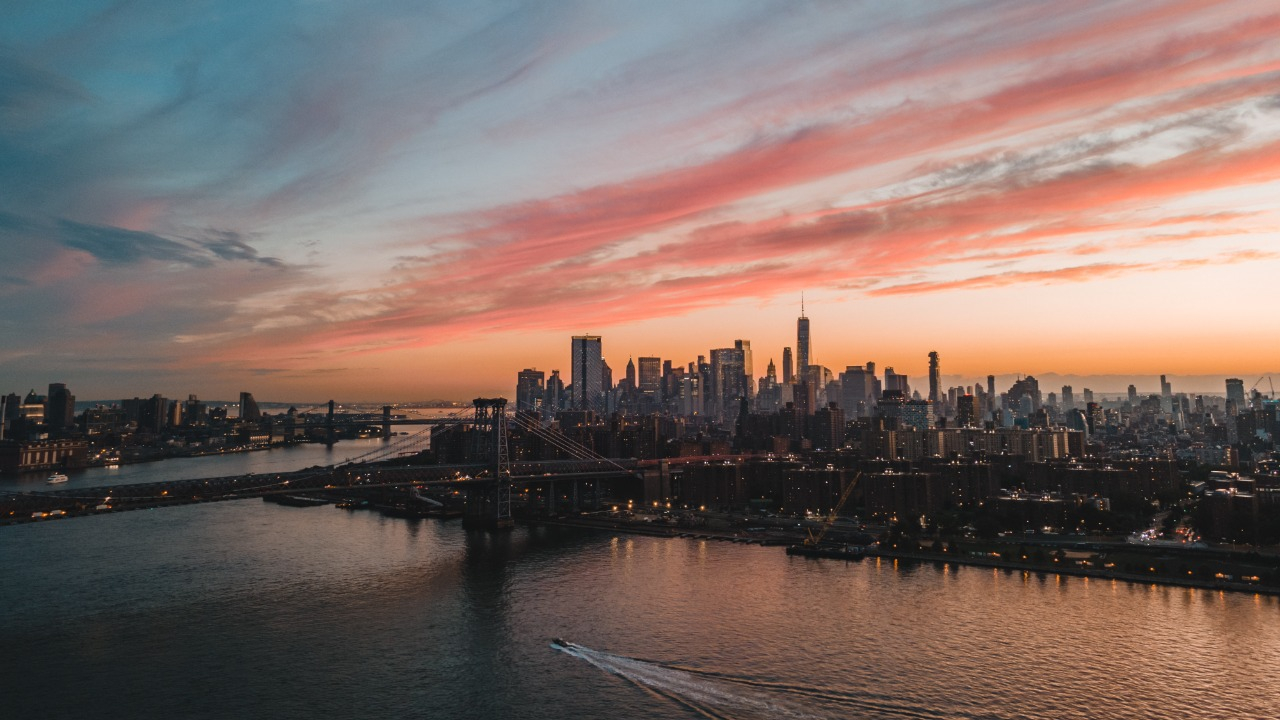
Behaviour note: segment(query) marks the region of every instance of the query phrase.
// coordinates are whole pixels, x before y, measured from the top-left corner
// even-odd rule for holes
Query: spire
[[[802,290],[801,297],[801,317],[805,317],[804,293]]]

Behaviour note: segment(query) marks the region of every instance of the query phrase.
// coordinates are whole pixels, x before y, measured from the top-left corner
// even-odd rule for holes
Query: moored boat
[[[829,546],[789,545],[786,550],[787,555],[798,555],[808,557],[853,560],[860,560],[866,555],[865,547],[851,545],[837,546]]]

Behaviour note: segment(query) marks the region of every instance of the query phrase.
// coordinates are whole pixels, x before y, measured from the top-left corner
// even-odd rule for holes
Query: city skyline
[[[1047,386],[1080,386],[1100,396],[1167,395],[1169,386],[1177,394],[1225,397],[1233,381],[1271,397],[1274,393],[1274,376],[1280,373],[1228,373],[1220,375],[1178,375],[1170,373],[1125,375],[1089,375],[1053,372],[993,372],[960,373],[940,371],[938,351],[934,350],[904,363],[881,359],[874,351],[852,358],[810,357],[809,367],[826,369],[833,375],[869,364],[881,373],[908,378],[925,399],[932,399],[934,389],[943,394],[950,388],[996,383],[1000,391],[1025,377],[1039,378]],[[709,358],[714,366],[716,354],[734,349],[717,350],[713,345],[732,343],[741,354],[745,346],[744,375],[751,380],[743,389],[754,395],[755,383],[768,376],[763,364],[775,370],[778,381],[787,377],[793,355],[802,359],[810,354],[800,349],[812,344],[810,318],[805,313],[795,318],[790,343],[774,349],[766,348],[761,361],[752,370],[751,338],[713,339],[708,347],[692,347],[687,354],[674,356],[647,355],[623,349],[614,352],[615,365],[611,365],[603,336],[592,334],[571,336],[571,349],[561,358],[548,364],[522,362],[513,356],[509,372],[535,372],[546,379],[555,374],[563,384],[566,405],[574,407],[590,406],[603,411],[606,390],[618,388],[625,378],[635,382],[635,361],[650,362],[649,372],[662,374],[661,365],[673,365],[678,370]],[[506,396],[516,400],[522,392],[512,389],[509,376],[471,392],[458,389],[475,384],[464,377],[450,383],[451,394],[418,397],[395,391],[385,396],[342,397],[342,402],[359,403],[468,402],[472,396]],[[82,395],[79,404],[110,403],[132,396],[191,394],[209,398],[207,383],[197,382],[177,387],[169,383],[141,383],[128,393],[108,394],[91,389],[89,396]],[[335,396],[321,388],[319,394],[270,398],[269,403],[320,403]],[[593,379],[588,387],[601,386],[588,401],[578,396],[586,391],[572,380],[581,374]],[[228,395],[244,394],[243,387],[254,383],[251,372],[230,383],[238,389]],[[42,380],[29,388],[34,393],[45,386],[65,386],[64,382],[47,383]],[[232,402],[213,392],[214,402]],[[72,376],[71,383],[81,387],[81,376]],[[797,362],[795,373],[797,383],[802,375]],[[2,392],[19,392],[22,388],[15,386]],[[627,357],[625,366],[618,358]]]
[[[755,373],[793,347],[801,292],[813,327],[811,361],[834,370],[871,360],[923,380],[930,350],[943,355],[942,380],[952,385],[1020,374],[1108,393],[1167,374],[1180,392],[1221,392],[1223,378],[1280,374],[1280,335],[1268,311],[1280,265],[1275,198],[1280,187],[1279,16],[1252,2],[1165,2],[1048,6],[985,2],[855,7],[729,4],[429,6],[390,2],[371,8],[221,7],[217,13],[143,2],[100,13],[93,3],[19,4],[0,33],[0,300],[5,306],[0,374],[10,392],[65,381],[84,399],[163,393],[227,398],[248,387],[263,399],[381,400],[511,394],[511,378],[524,366],[570,374],[563,339],[588,333],[605,338],[604,356],[619,378],[628,356],[688,360],[738,339],[751,341]]]
[[[505,396],[518,403],[525,373],[536,373],[544,382],[554,375],[562,382],[566,406],[580,407],[582,387],[574,387],[573,380],[581,340],[592,348],[583,361],[596,364],[586,374],[599,381],[602,389],[588,405],[599,406],[604,400],[603,378],[609,377],[611,390],[618,387],[639,360],[642,368],[639,378],[643,378],[645,361],[661,381],[661,364],[671,364],[678,370],[697,363],[697,358],[710,359],[717,350],[712,346],[691,350],[688,355],[669,357],[620,351],[614,355],[617,366],[610,364],[604,337],[597,335],[572,336],[572,349],[564,354],[563,361],[544,365],[512,361],[509,375],[515,374],[519,381],[513,385],[509,377],[482,391],[427,397],[411,397],[404,394],[367,397],[343,397],[339,401],[353,404],[435,402],[469,402],[472,396]],[[1267,397],[1274,396],[1274,373],[1185,376],[1163,373],[1156,375],[1085,375],[1053,372],[1031,373],[987,373],[965,374],[938,371],[937,388],[943,395],[949,388],[995,384],[995,393],[1003,393],[1008,386],[1026,377],[1038,378],[1048,394],[1060,388],[1119,398],[1136,393],[1142,397],[1165,395],[1167,385],[1173,394],[1227,397],[1232,383],[1238,383],[1240,392],[1257,390]],[[818,357],[810,364],[838,375],[847,368],[859,368],[870,363],[881,378],[888,374],[909,378],[912,390],[931,400],[936,352],[930,350],[918,364],[885,362],[873,353],[848,362],[842,360],[831,364]],[[236,403],[230,397],[241,394],[252,382],[232,383],[240,389],[222,396],[198,382],[175,388],[166,383],[141,384],[138,392],[106,394],[92,390],[81,394],[76,404],[86,406],[154,395],[174,398],[184,395],[198,396],[216,403]],[[746,376],[755,383],[774,373],[775,379],[786,384],[784,368],[794,349],[799,332],[791,345],[781,347],[782,352],[762,358]],[[86,387],[74,376],[56,382],[40,381],[27,390],[40,395],[46,387]],[[326,402],[320,395],[299,397],[272,397],[264,401],[277,404]],[[752,340],[740,338],[721,342],[747,347],[749,355]],[[27,393],[16,385],[0,389],[0,393]],[[626,365],[615,358],[626,356]],[[638,380],[635,387],[644,387]]]

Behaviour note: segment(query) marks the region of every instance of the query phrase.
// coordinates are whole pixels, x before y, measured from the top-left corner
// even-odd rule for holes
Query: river
[[[65,471],[69,478],[66,484],[48,485],[45,481],[49,475],[49,471],[30,473],[0,475],[0,491],[23,492],[38,492],[56,489],[79,488],[152,482],[290,471],[318,465],[338,464],[386,445],[381,439],[358,439],[340,441],[331,447],[318,443],[305,443],[262,450],[222,453],[108,467],[95,467]]]
[[[247,499],[0,528],[0,699],[7,717],[136,718],[304,717],[309,718],[1143,718],[1275,717],[1280,704],[1280,605],[1275,598],[995,570],[869,560],[857,563],[789,557],[779,549],[702,540],[638,537],[565,529],[520,529],[500,536],[464,531],[456,521],[409,521],[331,507],[293,508]],[[559,650],[549,645],[555,636],[572,644]]]
[[[94,467],[64,471],[69,482],[50,486],[46,483],[51,471],[41,471],[16,474],[0,474],[0,492],[37,492],[57,489],[80,488],[153,482],[291,471],[313,466],[339,464],[379,449],[399,447],[423,450],[422,440],[415,437],[424,431],[424,426],[398,426],[399,435],[386,442],[380,439],[359,439],[343,440],[330,447],[320,443],[302,443],[246,452],[229,452],[107,467]],[[443,418],[464,415],[468,412],[465,408],[446,408],[399,406],[395,413],[412,417]],[[368,412],[374,408],[357,408]]]

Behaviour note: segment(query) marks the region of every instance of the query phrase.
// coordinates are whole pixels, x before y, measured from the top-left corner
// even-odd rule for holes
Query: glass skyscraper
[[[603,412],[603,371],[602,342],[600,336],[572,336],[572,365],[571,372],[572,394],[572,405],[574,409]]]
[[[810,330],[809,319],[802,314],[797,321],[797,347],[796,360],[797,362],[796,373],[800,378],[806,377],[810,363]]]

